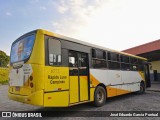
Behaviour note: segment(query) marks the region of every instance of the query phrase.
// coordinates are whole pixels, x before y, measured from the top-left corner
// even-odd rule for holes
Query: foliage
[[[9,78],[9,69],[8,68],[4,68],[0,67],[0,83],[3,83],[1,84],[6,83],[7,83]]]
[[[6,55],[6,53],[0,50],[0,67],[7,67],[7,66],[9,63],[9,56]]]
[[[8,82],[8,80],[3,80],[5,81],[0,81],[0,84],[4,85],[2,84],[7,84]]]

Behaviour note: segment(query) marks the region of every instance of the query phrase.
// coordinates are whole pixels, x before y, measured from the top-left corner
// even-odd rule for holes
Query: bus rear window
[[[32,51],[32,50],[34,43],[35,39],[35,35],[31,35],[26,37],[25,37],[19,40],[15,43],[12,45],[11,52],[11,56],[10,54],[11,58],[11,63],[20,62],[18,61],[23,61],[29,58]]]

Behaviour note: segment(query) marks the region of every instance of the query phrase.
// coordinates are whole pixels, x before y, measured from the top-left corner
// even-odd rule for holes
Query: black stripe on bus
[[[51,91],[47,91],[43,93],[47,93],[58,92],[69,91],[69,89],[65,89],[67,90],[63,90]]]

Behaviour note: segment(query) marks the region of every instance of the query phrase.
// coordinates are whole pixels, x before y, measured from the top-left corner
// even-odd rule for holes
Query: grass
[[[4,84],[8,83],[9,75],[9,69],[8,68],[4,68],[0,67],[0,84]]]
[[[2,84],[8,84],[8,80],[2,80],[4,81],[0,81],[0,84],[4,85]]]

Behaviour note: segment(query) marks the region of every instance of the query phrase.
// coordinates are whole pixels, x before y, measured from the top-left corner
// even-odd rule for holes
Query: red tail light
[[[30,76],[30,80],[32,81],[33,80],[33,76]]]
[[[61,88],[58,88],[58,90],[61,90]]]
[[[33,88],[33,83],[30,83],[30,87]]]

